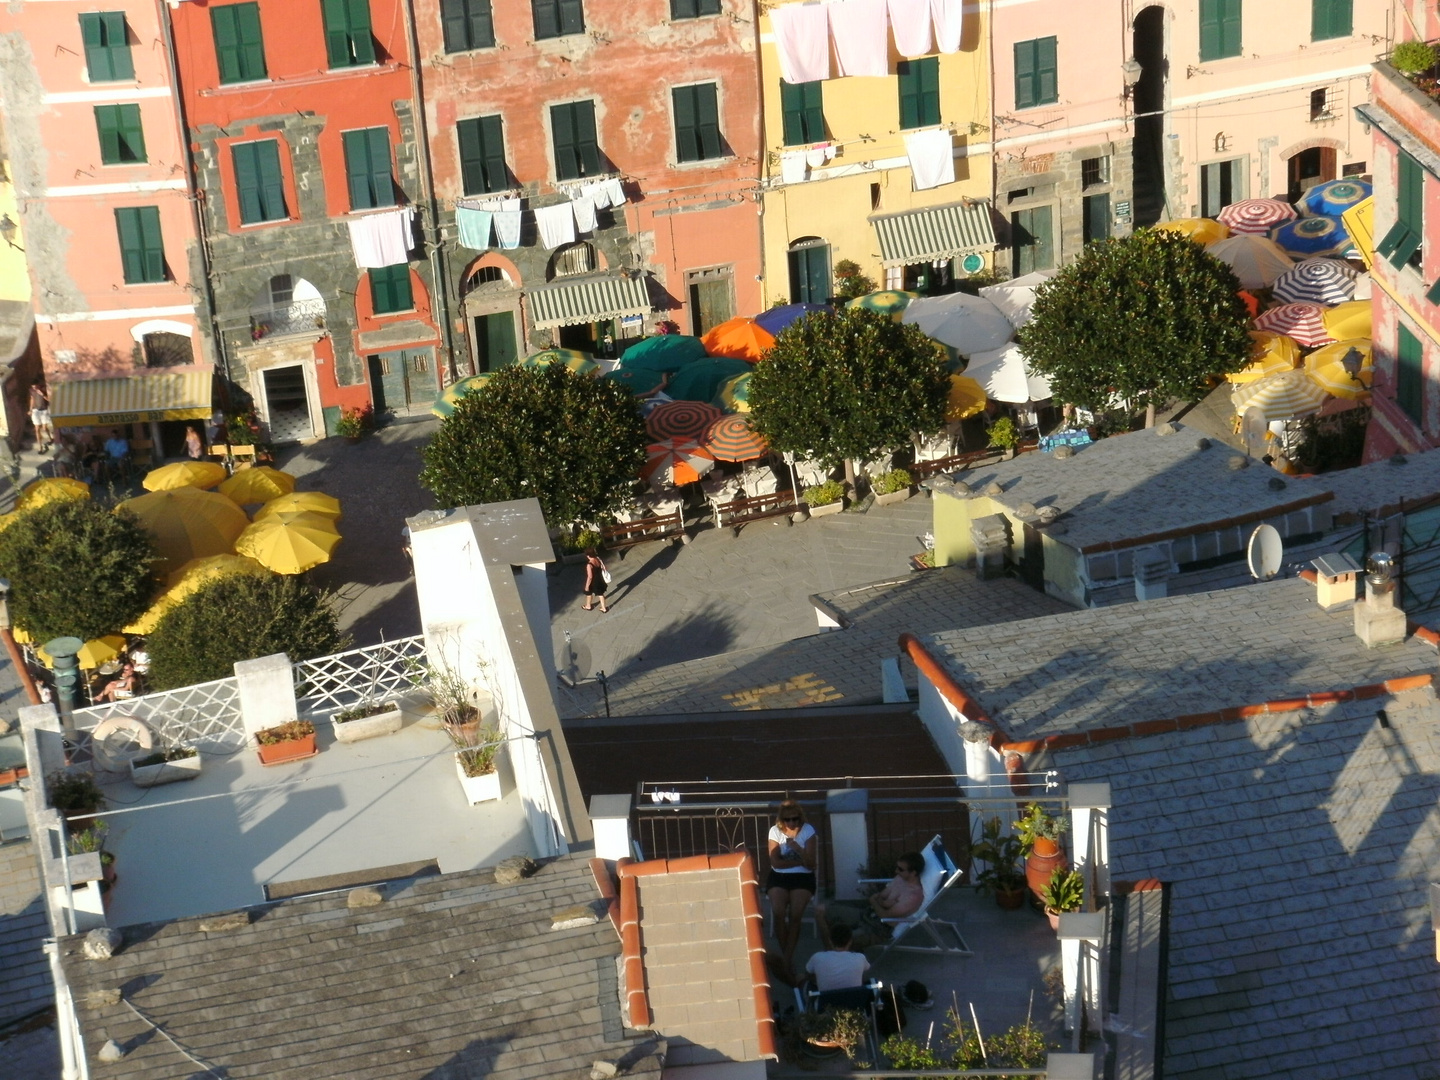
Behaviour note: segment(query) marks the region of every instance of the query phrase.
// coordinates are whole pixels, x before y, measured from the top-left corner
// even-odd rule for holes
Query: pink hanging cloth
[[[830,34],[835,47],[838,72],[841,76],[886,76],[890,74],[888,61],[887,0],[845,0],[828,5]]]
[[[830,79],[830,59],[827,5],[804,3],[792,3],[773,8],[769,12],[782,74],[785,81],[794,84]]]

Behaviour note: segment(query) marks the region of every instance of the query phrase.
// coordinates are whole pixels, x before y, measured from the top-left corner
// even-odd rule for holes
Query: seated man
[[[863,953],[851,952],[852,932],[848,926],[841,924],[831,928],[829,933],[830,949],[815,954],[807,961],[805,969],[813,978],[817,990],[821,992],[860,987],[870,966]]]
[[[108,459],[108,463],[113,475],[122,474],[127,459],[130,453],[130,445],[127,439],[123,437],[119,429],[113,429],[110,438],[105,441],[104,448]]]
[[[924,904],[924,894],[920,878],[924,865],[923,855],[911,852],[901,856],[896,865],[896,875],[883,889],[864,900],[836,900],[817,908],[817,925],[822,935],[829,941],[830,925],[843,925],[862,931],[853,938],[860,949],[890,938],[893,928],[880,920],[902,918],[917,911]]]

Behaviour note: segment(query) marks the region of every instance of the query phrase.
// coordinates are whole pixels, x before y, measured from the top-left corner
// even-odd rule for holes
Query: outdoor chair
[[[929,912],[950,887],[958,883],[963,875],[943,847],[941,837],[937,834],[922,851],[925,865],[920,877],[925,900],[918,910],[902,918],[885,918],[880,921],[892,928],[892,935],[880,954],[881,960],[891,949],[940,955],[968,956],[973,954],[955,922],[934,918]],[[932,942],[928,945],[905,945],[901,940],[914,931],[923,931]],[[942,931],[946,931],[953,936],[956,944],[948,944]],[[887,879],[861,879],[867,883],[885,883]]]

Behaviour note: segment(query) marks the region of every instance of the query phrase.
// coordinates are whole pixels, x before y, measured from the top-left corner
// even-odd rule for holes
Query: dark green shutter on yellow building
[[[784,144],[788,146],[811,144],[824,141],[826,136],[823,109],[823,83],[819,81],[792,84],[781,81],[781,96]]]
[[[897,66],[899,81],[900,109],[900,125],[902,129],[911,129],[939,124],[941,116],[939,94],[939,57],[927,57],[922,59],[901,61]]]

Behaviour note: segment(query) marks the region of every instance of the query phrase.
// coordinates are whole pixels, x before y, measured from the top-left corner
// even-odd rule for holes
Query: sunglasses
[[[787,817],[789,816],[781,818],[782,823],[786,823],[797,824],[803,820],[800,816]]]

